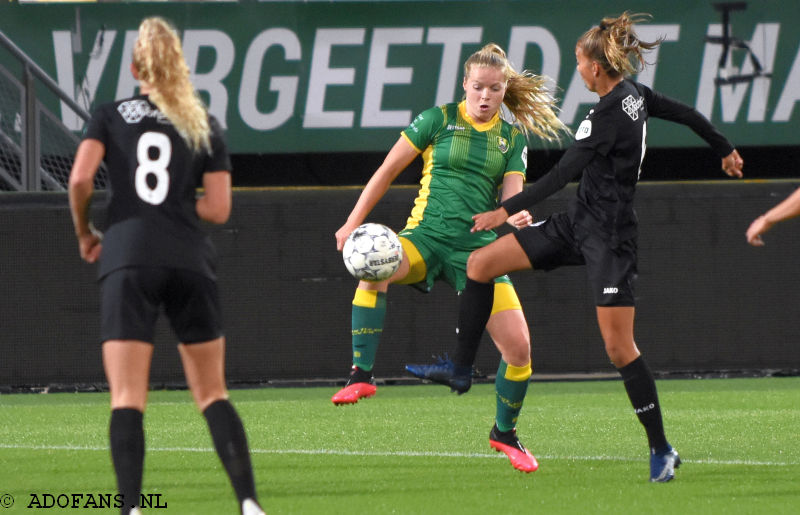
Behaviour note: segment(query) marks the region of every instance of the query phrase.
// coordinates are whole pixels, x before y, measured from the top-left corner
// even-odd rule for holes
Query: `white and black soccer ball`
[[[374,281],[381,281],[389,278],[400,266],[403,254],[402,246],[396,234],[390,229],[382,224],[372,223],[366,223],[355,229],[346,240],[342,252],[344,264],[350,273],[359,280]]]

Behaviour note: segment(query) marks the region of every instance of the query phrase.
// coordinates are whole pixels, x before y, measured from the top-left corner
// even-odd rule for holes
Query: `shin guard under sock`
[[[240,504],[247,498],[256,499],[254,476],[252,469],[246,435],[243,425],[236,411],[230,402],[226,400],[219,400],[214,402],[205,409],[203,413],[207,421],[216,451],[225,468]]]
[[[623,380],[628,395],[640,423],[644,426],[651,451],[660,451],[665,450],[668,444],[664,433],[662,415],[660,407],[654,378],[648,366],[640,355],[638,358],[618,370]]]
[[[374,365],[376,353],[380,342],[386,311],[386,293],[373,290],[367,290],[357,289],[352,304],[352,315],[351,319],[352,337],[353,364],[365,371],[370,372]]]
[[[532,371],[530,363],[523,367],[512,366],[501,360],[498,370],[495,383],[496,395],[496,424],[499,430],[503,432],[509,431],[515,427],[528,387]]]
[[[118,493],[122,495],[121,514],[127,515],[131,508],[139,505],[141,490],[145,449],[143,425],[143,413],[137,409],[129,408],[112,409],[110,421],[109,431],[112,460],[117,480]]]
[[[467,278],[466,285],[460,296],[457,347],[454,353],[453,362],[458,367],[473,367],[480,341],[490,316],[494,298],[494,282],[483,283]]]

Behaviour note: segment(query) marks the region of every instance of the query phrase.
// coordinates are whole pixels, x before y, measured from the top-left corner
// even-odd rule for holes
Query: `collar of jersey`
[[[477,131],[484,132],[488,130],[498,122],[499,116],[499,109],[490,120],[484,123],[479,123],[474,120],[467,114],[466,107],[466,100],[462,100],[458,105],[459,112],[462,117]]]

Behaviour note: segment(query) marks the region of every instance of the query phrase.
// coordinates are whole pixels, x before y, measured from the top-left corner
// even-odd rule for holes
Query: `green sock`
[[[353,300],[352,313],[352,338],[353,364],[366,371],[371,371],[374,365],[375,357],[380,340],[386,311],[386,293],[372,290],[357,289]]]
[[[509,431],[516,426],[518,416],[522,407],[532,372],[531,364],[521,367],[512,366],[501,360],[498,370],[495,383],[496,393],[496,424],[499,430],[504,432]]]

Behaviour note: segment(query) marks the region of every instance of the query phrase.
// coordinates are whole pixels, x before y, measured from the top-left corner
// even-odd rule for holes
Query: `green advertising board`
[[[605,15],[617,15],[631,4],[619,1],[475,1],[118,3],[90,3],[33,5],[5,4],[0,7],[0,29],[89,110],[96,104],[134,94],[136,85],[128,69],[139,20],[149,15],[164,15],[180,29],[194,83],[214,114],[226,125],[231,150],[240,153],[378,151],[387,150],[417,113],[431,106],[460,99],[464,60],[487,41],[503,45],[515,66],[550,76],[566,123],[575,129],[597,97],[586,89],[575,70],[574,45],[578,37]],[[653,14],[652,22],[638,26],[641,39],[665,39],[659,49],[648,57],[652,64],[637,79],[696,108],[715,122],[736,145],[797,145],[800,137],[800,30],[800,1],[760,0],[728,12],[729,24],[723,27],[721,9],[708,0],[638,1],[635,9]],[[655,119],[648,129],[648,145],[658,147],[702,146],[702,141],[691,133]],[[66,107],[55,105],[54,109],[70,129],[80,130],[82,124]]]

